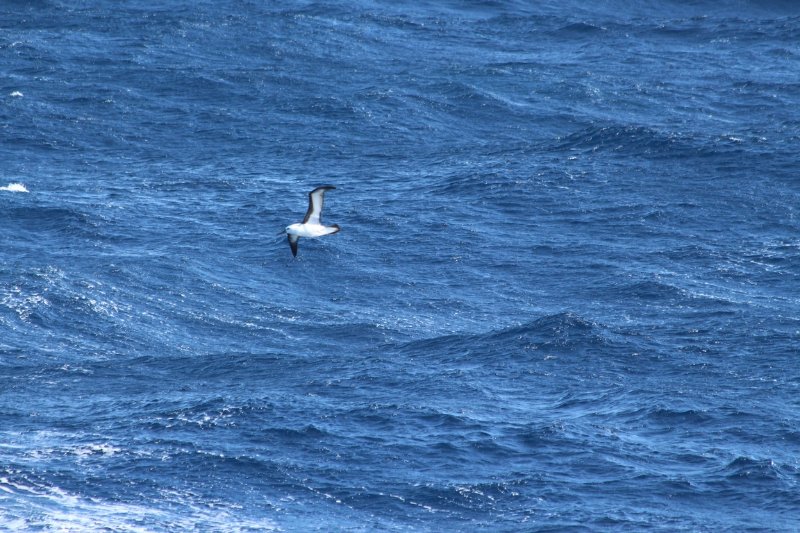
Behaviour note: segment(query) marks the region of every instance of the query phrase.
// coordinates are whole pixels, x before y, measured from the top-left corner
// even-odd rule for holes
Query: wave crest
[[[29,192],[25,185],[21,183],[13,182],[6,186],[0,187],[0,191],[16,192],[27,193]]]
[[[454,355],[459,354],[477,356],[495,357],[499,353],[510,355],[518,355],[528,351],[546,350],[557,353],[569,353],[573,351],[582,351],[591,347],[610,343],[610,340],[598,324],[572,313],[565,312],[546,316],[520,325],[492,331],[483,334],[449,335],[411,342],[402,346],[403,352],[416,353]]]

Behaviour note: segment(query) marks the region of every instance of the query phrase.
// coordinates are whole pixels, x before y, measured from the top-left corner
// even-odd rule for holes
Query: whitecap
[[[20,319],[27,322],[31,315],[39,308],[49,306],[50,303],[43,295],[35,293],[30,294],[26,293],[18,286],[15,286],[0,296],[0,305],[8,308],[16,312]]]
[[[14,91],[10,93],[11,98],[12,97],[22,97],[23,95],[24,94],[20,91]]]
[[[25,185],[21,183],[11,183],[6,186],[0,187],[0,191],[19,192],[27,193],[29,192]]]
[[[16,505],[0,509],[0,522],[6,527],[13,523],[15,530],[92,531],[109,531],[146,532],[157,530],[174,530],[253,531],[276,531],[279,527],[269,522],[239,517],[237,506],[223,503],[208,511],[204,503],[198,502],[193,496],[179,493],[170,494],[177,504],[166,509],[155,502],[129,503],[85,497],[55,486],[48,487],[24,482],[15,482],[3,476],[0,480],[1,489],[14,495],[14,500],[9,501],[7,497],[5,501]]]
[[[72,448],[70,452],[80,457],[99,456],[113,456],[123,451],[119,448],[108,444],[100,443],[102,444],[91,444]]]

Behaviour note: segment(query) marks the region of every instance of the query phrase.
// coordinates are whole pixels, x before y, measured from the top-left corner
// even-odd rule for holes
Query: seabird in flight
[[[321,222],[321,213],[323,206],[324,193],[329,190],[335,189],[335,187],[330,185],[324,185],[316,188],[309,193],[309,206],[302,223],[297,223],[289,225],[285,230],[293,256],[297,257],[298,241],[300,237],[305,237],[316,238],[325,235],[336,233],[341,230],[338,225],[324,226]]]

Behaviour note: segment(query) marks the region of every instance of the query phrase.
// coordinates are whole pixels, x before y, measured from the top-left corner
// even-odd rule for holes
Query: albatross
[[[309,206],[302,223],[295,223],[287,226],[285,230],[293,256],[297,256],[299,237],[305,237],[316,238],[322,236],[337,233],[340,229],[339,225],[324,226],[321,221],[321,213],[323,206],[324,195],[326,191],[335,189],[335,187],[330,185],[326,185],[315,188],[309,194]]]

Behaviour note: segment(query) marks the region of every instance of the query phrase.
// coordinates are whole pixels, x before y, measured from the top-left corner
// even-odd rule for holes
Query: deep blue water
[[[0,13],[0,529],[31,531],[794,531],[800,523],[800,4],[774,1],[325,2],[4,1]],[[327,195],[324,220],[343,227],[338,235],[301,242],[297,260],[278,231],[303,217],[311,188],[328,182],[338,188]]]

